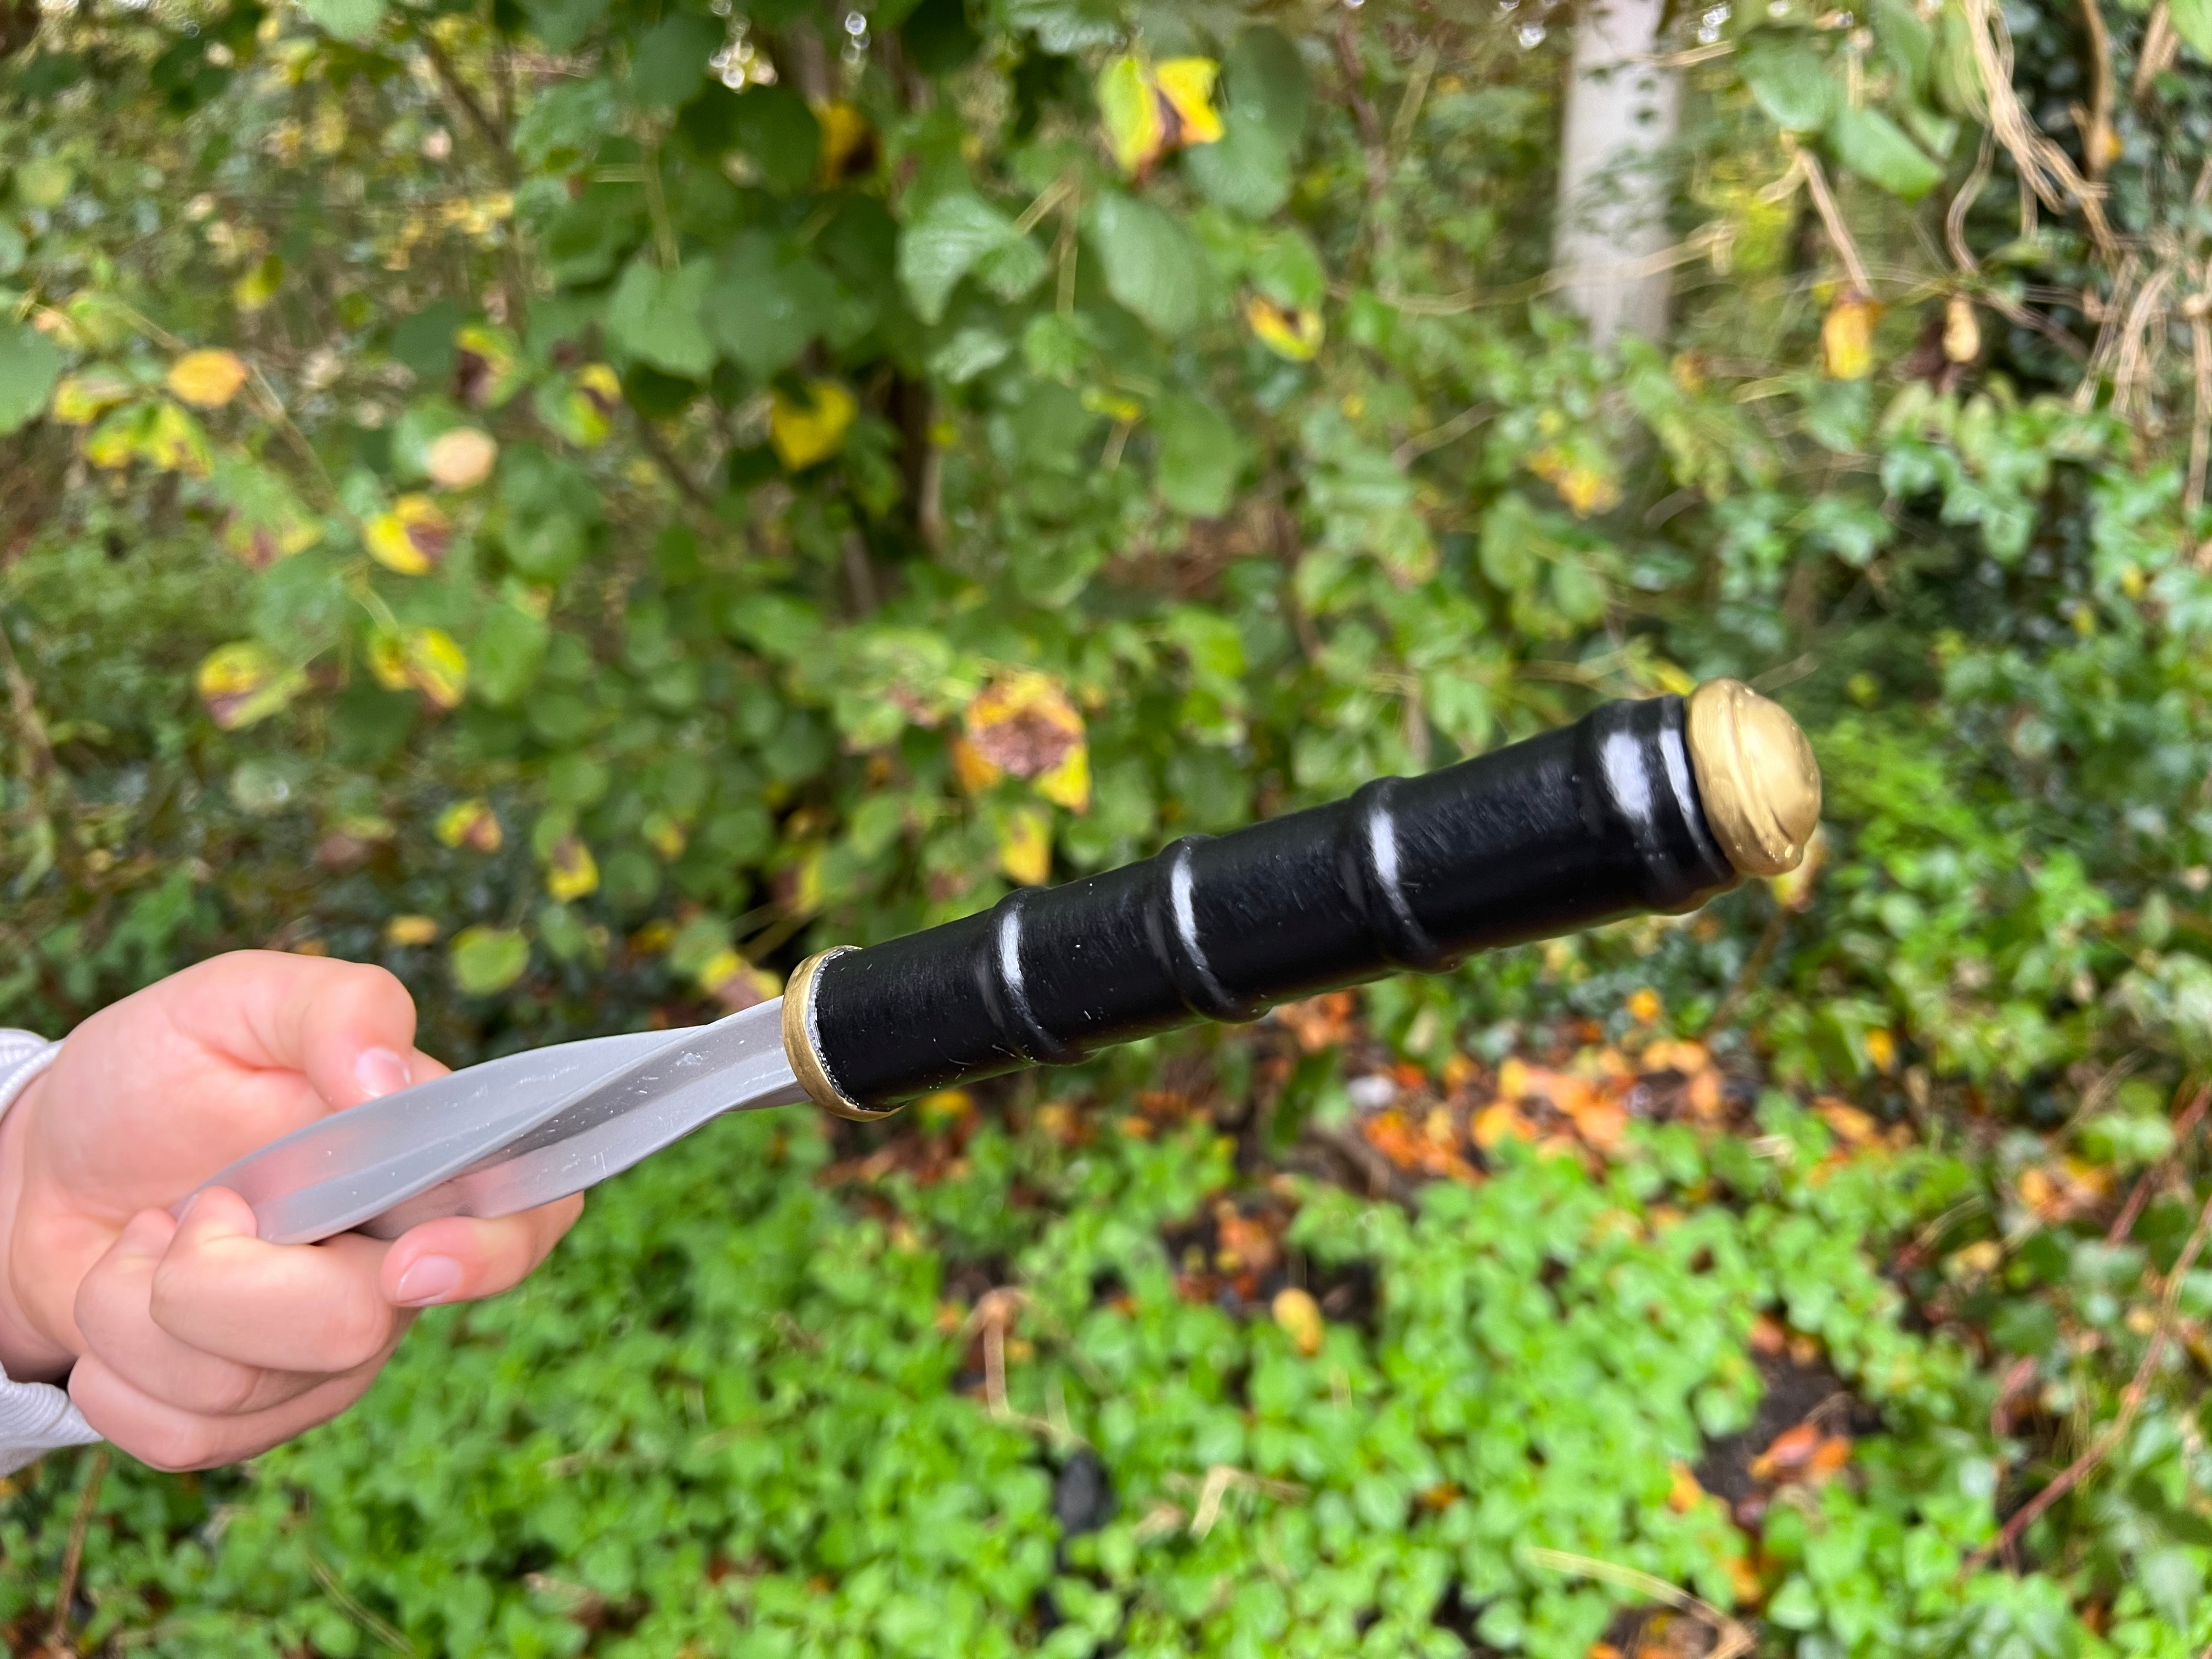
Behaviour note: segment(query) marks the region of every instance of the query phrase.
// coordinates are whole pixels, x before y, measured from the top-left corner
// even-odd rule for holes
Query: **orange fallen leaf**
[[[1754,1479],[1762,1480],[1789,1480],[1794,1478],[1808,1465],[1821,1443],[1822,1436],[1815,1424],[1801,1423],[1782,1431],[1751,1463],[1749,1472]]]

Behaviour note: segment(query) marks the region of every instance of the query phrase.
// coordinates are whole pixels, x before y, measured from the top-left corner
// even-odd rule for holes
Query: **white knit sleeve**
[[[9,1382],[0,1370],[0,1476],[15,1471],[51,1449],[92,1443],[100,1438],[78,1412],[64,1389],[52,1385]],[[0,1115],[3,1115],[26,1085],[55,1059],[62,1046],[21,1030],[0,1030]]]

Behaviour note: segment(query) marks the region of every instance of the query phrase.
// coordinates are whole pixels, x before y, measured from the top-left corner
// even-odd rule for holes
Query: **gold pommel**
[[[1701,684],[1687,700],[1687,745],[1709,827],[1722,851],[1741,874],[1777,876],[1796,868],[1819,823],[1822,785],[1816,760],[1804,734],[1786,710],[1741,682],[1723,678]]]
[[[874,1111],[848,1097],[828,1073],[820,1055],[813,1009],[813,995],[817,972],[829,959],[855,947],[842,946],[818,952],[805,959],[792,974],[784,991],[781,1019],[781,1037],[787,1061],[807,1097],[831,1114],[855,1121],[872,1121],[889,1115],[897,1109]]]

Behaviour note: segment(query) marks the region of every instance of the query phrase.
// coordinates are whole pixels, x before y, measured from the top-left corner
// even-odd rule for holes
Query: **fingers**
[[[227,1415],[262,1410],[296,1396],[325,1380],[318,1375],[261,1369],[203,1351],[168,1333],[149,1316],[155,1273],[178,1227],[164,1212],[149,1210],[131,1218],[110,1249],[80,1283],[73,1312],[80,1335],[88,1351],[131,1387],[191,1413]]]
[[[583,1206],[581,1194],[538,1208],[493,1220],[448,1217],[416,1226],[391,1245],[381,1264],[379,1283],[383,1295],[395,1306],[413,1307],[492,1296],[511,1288],[537,1266],[578,1218]]]
[[[159,988],[189,1033],[248,1066],[302,1072],[322,1099],[335,1109],[356,1104],[443,1072],[414,1050],[416,1013],[410,997],[396,976],[374,965],[276,952],[241,951],[197,965]]]
[[[351,1371],[323,1380],[291,1399],[264,1409],[228,1416],[195,1413],[134,1385],[94,1353],[81,1358],[70,1374],[70,1395],[93,1428],[110,1442],[157,1469],[173,1471],[210,1468],[246,1459],[337,1415],[365,1392],[382,1364],[382,1356]]]
[[[208,1188],[199,1194],[177,1229],[151,1278],[148,1310],[152,1322],[165,1333],[209,1354],[253,1367],[329,1374],[347,1370],[387,1350],[398,1322],[398,1310],[379,1288],[379,1271],[389,1245],[349,1233],[314,1246],[272,1245],[256,1237],[252,1211],[241,1198],[222,1188]]]

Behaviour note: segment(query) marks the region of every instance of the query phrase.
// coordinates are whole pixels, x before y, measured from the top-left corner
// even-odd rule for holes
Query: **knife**
[[[1746,877],[1794,869],[1818,823],[1821,785],[1809,744],[1784,710],[1740,683],[1722,678],[1680,696],[1608,702],[1570,725],[1420,776],[1372,781],[1344,800],[1265,821],[1221,836],[1187,836],[1148,860],[1051,889],[1020,888],[980,914],[868,947],[827,949],[800,963],[781,997],[700,1027],[596,1037],[495,1060],[330,1115],[252,1152],[210,1179],[248,1201],[264,1240],[302,1243],[352,1230],[386,1238],[441,1215],[498,1217],[596,1185],[725,1113],[810,1101],[845,1118],[878,1120],[921,1095],[1036,1065],[1068,1065],[1107,1047],[1203,1020],[1250,1021],[1280,1002],[1402,971],[1440,972],[1476,951],[1573,932],[1632,914],[1686,912]]]

